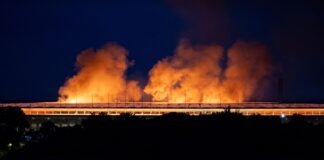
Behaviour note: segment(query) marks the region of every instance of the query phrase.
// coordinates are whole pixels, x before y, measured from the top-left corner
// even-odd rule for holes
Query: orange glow
[[[191,46],[187,41],[182,41],[176,50],[174,55],[161,60],[152,68],[149,74],[149,84],[145,87],[144,92],[153,96],[153,101],[165,101],[173,103],[182,103],[186,102],[193,103],[231,103],[247,101],[254,93],[260,81],[268,76],[271,71],[270,59],[264,46],[256,43],[247,43],[239,41],[232,46],[228,51],[227,55],[223,53],[223,48],[217,45],[195,46]],[[228,59],[227,66],[223,68],[220,64],[222,60],[226,55]]]
[[[148,83],[144,89],[145,94],[152,97],[151,101],[166,103],[235,103],[248,101],[252,96],[262,93],[261,83],[270,76],[272,70],[271,61],[265,47],[257,43],[250,43],[239,41],[225,52],[222,46],[216,45],[192,45],[186,41],[181,41],[173,56],[162,59],[150,69]],[[92,103],[125,102],[140,101],[142,97],[143,92],[139,86],[137,81],[126,81],[125,72],[130,64],[127,59],[127,50],[115,44],[109,44],[96,51],[89,49],[84,51],[77,56],[77,63],[78,73],[67,80],[65,84],[59,90],[59,101],[65,103]]]
[[[108,44],[100,49],[96,51],[89,49],[84,51],[77,56],[77,61],[76,65],[79,71],[76,75],[68,79],[64,85],[59,90],[59,101],[66,103],[87,103],[91,102],[102,103],[120,101],[138,101],[140,98],[141,90],[136,81],[131,81],[127,82],[125,76],[125,72],[129,65],[129,63],[127,60],[127,50],[115,44]]]
[[[152,108],[148,107],[144,108],[77,108],[73,107],[65,108],[32,108],[26,107],[28,108],[22,108],[22,111],[27,115],[48,115],[46,116],[55,115],[68,115],[73,116],[86,115],[90,115],[94,113],[106,113],[109,115],[119,115],[123,113],[129,113],[134,115],[145,116],[159,115],[171,113],[185,113],[191,115],[207,115],[209,114],[222,112],[225,110],[222,108],[194,108],[196,109],[188,108]],[[238,111],[246,116],[251,115],[255,115],[257,114],[265,116],[291,116],[297,114],[307,116],[324,116],[324,108],[301,108],[297,109],[291,108],[275,108],[277,109],[269,108],[266,109],[262,108],[243,108]]]

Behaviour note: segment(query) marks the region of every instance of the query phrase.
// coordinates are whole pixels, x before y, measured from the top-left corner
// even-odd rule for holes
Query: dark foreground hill
[[[129,115],[123,115],[116,117],[112,117],[104,115],[91,116],[80,125],[72,127],[57,128],[50,122],[44,123],[42,128],[38,131],[25,133],[32,138],[25,146],[15,150],[10,151],[4,159],[9,160],[23,159],[32,160],[81,160],[104,159],[133,159],[162,160],[175,159],[180,160],[199,159],[241,159],[260,160],[315,159],[324,159],[324,124],[314,125],[306,122],[302,116],[294,116],[287,120],[277,117],[271,117],[253,116],[245,117],[238,113],[233,113],[226,111],[225,112],[213,115],[205,116],[190,116],[182,114],[170,114],[158,117],[149,118],[137,117]]]

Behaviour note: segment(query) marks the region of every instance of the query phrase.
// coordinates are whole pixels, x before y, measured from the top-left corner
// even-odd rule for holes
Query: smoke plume
[[[182,41],[177,48],[174,55],[166,58],[158,62],[151,70],[149,74],[149,82],[143,92],[152,95],[154,101],[162,101],[182,103],[187,102],[196,103],[194,102],[212,103],[240,102],[247,101],[253,95],[255,90],[258,89],[258,84],[271,74],[271,61],[266,49],[263,45],[257,43],[238,41],[230,48],[226,54],[221,46],[215,45],[203,45],[193,46],[186,41]],[[221,64],[227,57],[227,65],[223,66]]]
[[[149,81],[144,90],[145,93],[151,96],[153,101],[177,103],[231,103],[248,101],[256,94],[262,94],[264,82],[271,74],[272,70],[271,60],[268,54],[265,46],[255,42],[248,42],[238,41],[230,48],[226,52],[220,45],[193,45],[184,39],[179,44],[173,56],[162,59],[153,67],[149,73]],[[60,94],[59,101],[70,103],[109,102],[140,101],[142,93],[137,81],[126,81],[125,72],[130,64],[127,60],[127,50],[115,44],[109,44],[96,51],[89,49],[84,51],[78,55],[76,65],[78,69],[78,73],[66,81],[65,85],[60,88],[59,93]]]
[[[209,44],[213,43],[222,44],[232,42],[231,38],[232,32],[232,24],[229,9],[229,4],[233,3],[224,0],[165,0],[166,2],[178,15],[188,26],[183,32],[183,36],[188,38],[196,42],[205,44]]]
[[[141,97],[141,90],[139,86],[137,81],[126,81],[125,72],[130,64],[127,59],[127,50],[122,47],[115,44],[108,44],[96,51],[92,49],[85,50],[78,55],[77,58],[76,66],[78,70],[77,74],[67,80],[64,85],[59,90],[59,101],[63,102],[72,103],[106,102],[125,101],[138,101]]]

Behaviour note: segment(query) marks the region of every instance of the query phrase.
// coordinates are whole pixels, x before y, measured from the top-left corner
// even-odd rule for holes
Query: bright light
[[[287,116],[285,114],[280,114],[282,115],[279,117],[284,118]]]
[[[12,147],[12,143],[8,143],[8,147],[11,148]]]
[[[65,103],[77,103],[77,100],[75,99],[70,99],[72,100],[69,100]]]

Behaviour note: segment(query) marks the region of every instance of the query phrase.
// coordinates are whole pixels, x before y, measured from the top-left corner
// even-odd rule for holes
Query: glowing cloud
[[[127,50],[115,44],[110,43],[98,50],[89,49],[82,52],[77,56],[76,66],[78,70],[77,74],[67,80],[64,85],[59,90],[59,101],[69,103],[87,103],[94,102],[98,103],[101,102],[130,101],[138,101],[141,97],[141,90],[139,86],[137,81],[126,82],[125,72],[129,66],[129,62],[127,60]]]
[[[227,54],[223,54],[223,48],[217,45],[193,46],[185,41],[181,41],[175,53],[172,57],[168,57],[158,62],[151,70],[149,74],[149,82],[143,91],[146,93],[152,95],[154,101],[163,101],[180,103],[189,102],[193,103],[200,102],[207,103],[242,102],[248,100],[253,94],[260,80],[270,75],[272,69],[271,66],[271,61],[268,55],[265,47],[257,43],[248,43],[240,41],[237,42],[229,49]],[[227,66],[223,67],[220,65],[226,56],[228,57]]]
[[[178,103],[231,103],[248,101],[254,94],[262,92],[259,87],[264,80],[271,75],[272,69],[272,65],[265,46],[255,42],[249,42],[237,41],[226,53],[220,45],[192,45],[187,41],[183,39],[179,44],[173,56],[162,59],[150,70],[148,82],[144,89],[145,94],[152,96],[152,101]],[[125,72],[130,64],[127,59],[127,50],[115,44],[108,44],[96,51],[91,49],[86,50],[78,55],[76,65],[78,69],[77,74],[67,80],[63,86],[59,89],[59,101],[70,103],[89,103],[93,102],[98,103],[131,101],[139,101],[143,92],[139,86],[137,81],[126,81]]]

